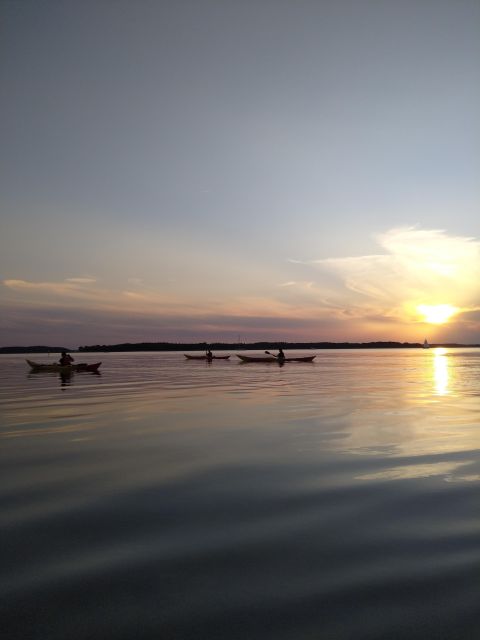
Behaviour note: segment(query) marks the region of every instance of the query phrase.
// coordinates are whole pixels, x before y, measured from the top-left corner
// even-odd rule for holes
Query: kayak
[[[212,356],[210,359],[208,356],[204,355],[196,356],[198,355],[190,355],[184,354],[185,358],[193,360],[202,360],[221,359],[226,360],[230,358],[230,355],[224,356]]]
[[[39,371],[69,372],[78,372],[82,371],[91,372],[96,372],[100,366],[102,362],[92,363],[94,364],[81,363],[69,365],[61,365],[57,363],[42,364],[26,359],[27,362],[33,371]]]
[[[94,364],[81,363],[69,365],[61,365],[58,363],[54,363],[44,364],[35,362],[27,359],[27,362],[31,368],[35,371],[43,371],[66,372],[79,371],[96,372],[100,366],[102,362],[92,363]]]
[[[266,363],[275,362],[281,364],[285,362],[312,362],[316,356],[290,357],[292,358],[287,357],[280,360],[275,357],[271,356],[247,356],[236,354],[239,359],[243,362],[255,362]]]

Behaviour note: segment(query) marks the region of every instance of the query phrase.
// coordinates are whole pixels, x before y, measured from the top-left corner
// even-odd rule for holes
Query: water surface
[[[478,606],[480,557],[479,485],[480,475],[480,349],[320,350],[314,363],[242,364],[232,355],[229,361],[187,362],[181,353],[78,354],[77,360],[103,360],[99,375],[83,372],[65,378],[56,373],[30,373],[23,356],[0,356],[1,556],[0,612],[5,638],[97,640],[107,638],[224,639],[479,638],[480,630]]]

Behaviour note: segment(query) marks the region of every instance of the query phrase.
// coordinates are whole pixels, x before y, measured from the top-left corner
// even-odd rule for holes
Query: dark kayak
[[[250,362],[265,363],[274,362],[278,363],[291,362],[312,362],[316,356],[290,357],[292,358],[287,357],[283,359],[279,359],[273,356],[248,356],[236,354],[239,359],[243,362]]]
[[[41,364],[27,359],[27,362],[33,371],[44,371],[67,372],[79,372],[83,371],[92,372],[96,372],[100,366],[101,362],[94,363],[92,364],[82,363],[67,365],[61,365],[58,363]]]
[[[230,358],[230,355],[224,356],[215,356],[209,357],[205,355],[199,355],[201,356],[194,355],[190,355],[184,354],[185,358],[193,360],[206,360],[219,359],[226,360]]]

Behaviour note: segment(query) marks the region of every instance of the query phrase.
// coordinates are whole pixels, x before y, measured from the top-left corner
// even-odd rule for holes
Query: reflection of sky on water
[[[403,466],[397,466],[384,470],[359,476],[358,480],[395,480],[404,479],[425,478],[433,476],[448,476],[460,468],[471,463],[471,461],[445,462],[440,462],[420,464],[407,464]]]
[[[249,594],[248,614],[259,609],[263,620],[275,615],[282,623],[274,634],[244,635],[253,638],[279,638],[285,609],[296,627],[289,637],[310,637],[312,628],[321,629],[331,602],[338,602],[333,621],[358,616],[343,635],[330,626],[318,637],[392,637],[408,611],[411,615],[405,639],[417,623],[445,610],[448,620],[477,615],[476,584],[472,578],[478,570],[479,521],[476,512],[480,474],[479,391],[480,351],[437,353],[432,350],[320,353],[315,365],[289,367],[185,366],[177,355],[143,356],[107,356],[103,376],[77,375],[62,389],[57,376],[25,376],[25,365],[0,368],[0,408],[6,421],[0,428],[0,465],[7,480],[0,487],[2,516],[8,524],[2,589],[10,594],[8,607],[17,621],[20,602],[25,611],[40,612],[42,599],[55,621],[60,603],[69,628],[79,601],[78,620],[91,629],[105,628],[105,612],[97,607],[107,599],[111,606],[110,625],[133,602],[132,638],[140,615],[149,620],[161,609],[158,637],[228,637],[231,613],[240,610]],[[399,619],[383,630],[361,628],[361,621],[377,610],[381,601],[389,617],[396,606]],[[220,591],[229,618],[220,634],[197,624],[217,611]],[[308,630],[296,633],[307,612],[297,605],[305,601],[324,606]],[[414,637],[448,637],[441,622],[433,632]],[[162,633],[165,616],[170,616],[176,633]],[[183,620],[193,620],[187,634],[180,629]],[[68,630],[62,628],[54,637],[68,637]]]
[[[138,355],[107,355],[102,377],[80,374],[58,394],[58,378],[48,375],[22,378],[17,400],[12,392],[7,406],[8,424],[0,433],[2,440],[21,442],[34,453],[41,439],[52,453],[56,447],[89,447],[82,452],[108,451],[114,443],[120,457],[112,460],[114,469],[121,459],[122,475],[130,465],[130,452],[147,463],[139,476],[151,473],[156,479],[179,476],[220,465],[257,463],[336,464],[353,456],[362,469],[352,470],[352,477],[395,479],[433,476],[437,459],[437,473],[452,476],[455,466],[473,458],[479,449],[477,373],[480,365],[480,352],[463,353],[457,349],[318,352],[315,365],[298,364],[278,369],[263,365],[247,367],[222,361],[208,367],[185,364],[182,354]],[[110,463],[100,458],[98,468],[105,472]],[[452,455],[456,456],[452,467],[445,466]],[[382,469],[375,465],[381,459]]]

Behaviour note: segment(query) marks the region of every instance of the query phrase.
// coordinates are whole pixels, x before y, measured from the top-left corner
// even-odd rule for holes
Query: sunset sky
[[[480,343],[480,2],[476,0],[136,0],[31,1],[0,0],[0,346],[45,344],[75,347],[87,344],[150,341],[324,340],[333,341],[383,340]]]

